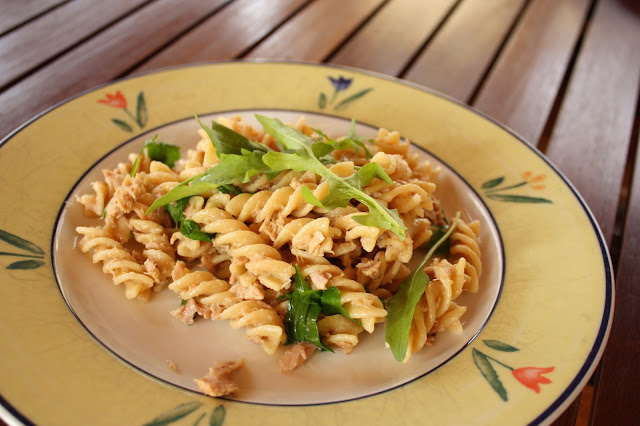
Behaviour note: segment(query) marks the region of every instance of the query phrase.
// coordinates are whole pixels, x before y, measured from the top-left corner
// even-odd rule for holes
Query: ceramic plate
[[[5,421],[21,424],[245,424],[259,418],[261,424],[354,424],[404,421],[410,425],[427,418],[434,424],[518,424],[551,422],[573,401],[591,375],[606,343],[613,309],[613,286],[609,256],[592,214],[569,182],[539,152],[508,130],[453,100],[398,80],[352,69],[299,63],[227,62],[167,70],[129,78],[86,92],[55,107],[21,127],[0,144],[0,179],[4,184],[0,209],[0,292],[4,307],[0,312],[0,392]],[[172,292],[159,292],[147,303],[125,300],[123,292],[76,248],[75,226],[97,223],[83,214],[74,197],[90,191],[90,183],[101,178],[101,169],[112,168],[154,136],[182,146],[183,153],[198,140],[194,113],[207,120],[238,114],[251,121],[257,112],[291,122],[303,115],[309,125],[334,135],[345,134],[354,118],[359,136],[372,137],[379,127],[397,131],[413,143],[412,151],[442,168],[437,190],[446,212],[458,211],[481,222],[482,273],[479,293],[462,295],[461,304],[468,306],[461,333],[440,333],[435,343],[413,356],[407,364],[397,363],[384,345],[384,326],[364,337],[351,354],[321,352],[292,374],[280,374],[276,355],[270,357],[225,322],[199,321],[189,328],[167,313],[180,303]],[[236,375],[240,390],[234,397],[219,399],[199,395],[192,379],[204,375],[214,360],[243,359],[246,366]],[[171,369],[166,360],[174,361],[178,369]]]

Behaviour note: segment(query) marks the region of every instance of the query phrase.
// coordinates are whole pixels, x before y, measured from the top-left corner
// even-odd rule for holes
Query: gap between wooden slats
[[[629,10],[616,0],[602,0],[597,4],[565,96],[558,114],[557,121],[550,136],[547,155],[567,176],[578,189],[593,212],[610,247],[613,234],[617,208],[634,120],[640,73],[640,17]],[[585,167],[591,168],[592,172],[584,173]]]
[[[96,2],[92,0],[77,0],[57,8],[36,20],[0,38],[0,90],[35,68],[60,55],[106,28],[114,22],[133,11],[150,0],[111,0],[107,2]]]
[[[163,67],[179,65],[190,63],[236,58],[254,46],[278,28],[291,16],[297,13],[308,4],[310,0],[237,0],[204,22],[132,71],[134,73]]]
[[[412,60],[416,53],[420,51],[457,3],[455,0],[395,0],[386,4],[350,39],[327,59],[328,63],[350,66],[391,75],[398,76]]]
[[[23,122],[58,102],[95,86],[109,81],[121,75],[217,11],[229,1],[227,0],[185,2],[178,0],[158,0],[146,6],[56,59],[0,94],[0,133],[3,137]],[[127,42],[133,38],[140,41],[133,43]],[[179,7],[181,14],[173,13]],[[110,63],[109,67],[105,67],[104,63]]]
[[[355,1],[333,0],[323,0],[312,3],[272,34],[265,40],[245,55],[246,58],[293,60],[319,62],[327,57],[364,22],[378,10],[383,4],[382,0],[361,0]]]
[[[63,0],[0,0],[0,36],[18,28],[19,27],[68,2],[69,0],[61,1]]]
[[[559,89],[589,9],[590,1],[586,0],[536,0],[530,4],[501,55],[484,83],[473,105],[478,109],[511,128],[533,144],[537,144]]]
[[[638,152],[640,119],[640,95],[636,110],[635,125],[628,164],[636,165],[630,174],[628,183],[629,193],[628,205],[622,227],[623,233],[616,277],[616,311],[608,344],[596,378],[596,392],[593,405],[592,424],[636,424],[640,415],[640,411],[638,383],[640,379],[639,363],[640,359],[640,329],[638,325],[640,321],[640,287],[637,280],[640,275],[640,263],[637,258],[640,251],[640,168],[640,150]]]
[[[402,76],[405,79],[428,87],[464,102],[470,102],[477,86],[482,82],[496,55],[501,49],[513,27],[517,22],[526,5],[525,0],[490,0],[481,2],[473,1],[465,1],[457,7],[448,20]]]

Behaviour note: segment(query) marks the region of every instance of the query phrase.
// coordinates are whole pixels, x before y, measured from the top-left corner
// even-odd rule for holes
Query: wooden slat
[[[547,154],[571,180],[583,196],[597,219],[606,239],[610,244],[613,231],[618,201],[634,119],[640,76],[640,14],[631,13],[619,0],[602,0],[598,4],[590,24],[552,134]]]
[[[636,165],[626,223],[616,283],[616,303],[614,319],[608,345],[601,364],[601,370],[596,383],[596,393],[594,401],[593,425],[626,425],[637,424],[640,417],[640,326],[640,271],[640,150],[635,162]]]
[[[471,96],[489,67],[514,21],[523,7],[524,0],[485,0],[480,2],[476,1],[465,1],[458,7],[404,76],[404,79],[420,84],[441,92],[464,102],[468,102]]]
[[[577,423],[580,402],[582,395],[581,393],[572,404],[553,422],[552,426],[582,426]],[[583,424],[585,426],[587,425]]]
[[[395,0],[385,6],[344,46],[334,55],[330,58],[329,63],[345,65],[369,70],[391,75],[398,75],[407,65],[411,59],[455,4],[455,0]],[[402,23],[402,25],[393,24],[391,23]]]
[[[59,4],[65,2],[62,0],[0,0],[0,35],[11,29],[49,10]]]
[[[203,23],[173,44],[135,70],[135,72],[188,63],[235,58],[256,43],[270,32],[309,0],[237,0],[217,14]]]
[[[590,4],[589,0],[537,0],[529,5],[508,44],[495,65],[474,104],[475,107],[513,129],[529,141],[536,144],[541,136],[559,90],[583,26]]]
[[[380,6],[383,0],[360,0],[356,1],[334,0],[323,0],[312,3],[265,40],[249,53],[246,58],[284,59],[291,60],[322,61],[348,37],[364,21]]]
[[[225,0],[184,2],[180,0],[160,0],[150,4],[91,39],[77,48],[61,56],[36,72],[0,94],[0,138],[4,136],[20,123],[58,102],[85,90],[118,77],[160,48],[226,2]],[[135,39],[134,43],[129,41]]]
[[[32,69],[45,62],[115,20],[129,12],[146,0],[111,0],[107,2],[96,2],[92,0],[77,0],[60,7],[32,22],[0,38],[0,88]]]

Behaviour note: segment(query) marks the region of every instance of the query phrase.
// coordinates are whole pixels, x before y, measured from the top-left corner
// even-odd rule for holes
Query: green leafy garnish
[[[160,141],[156,134],[153,139],[145,143],[144,150],[150,159],[156,161],[160,161],[170,167],[173,167],[175,163],[180,157],[180,149],[178,146],[166,143]]]
[[[242,189],[234,185],[228,184],[224,185],[220,185],[217,190],[221,193],[226,194],[232,194],[237,195],[242,193]]]
[[[289,300],[289,306],[284,321],[287,338],[286,344],[298,342],[307,342],[315,345],[322,350],[334,351],[330,348],[325,346],[321,341],[317,324],[318,317],[321,313],[327,316],[339,314],[351,318],[340,302],[341,296],[339,289],[335,287],[330,287],[325,290],[314,290],[310,289],[298,266],[295,264],[294,285],[294,290],[288,294]]]
[[[211,242],[212,240],[210,235],[202,231],[197,223],[191,220],[184,218],[183,211],[190,198],[186,197],[164,206],[165,210],[167,211],[182,234],[191,239],[202,241]]]
[[[388,209],[361,189],[377,177],[389,184],[394,183],[378,163],[369,163],[362,167],[349,177],[343,178],[336,175],[327,168],[320,159],[344,142],[318,142],[294,129],[283,124],[280,120],[256,115],[264,130],[275,138],[284,152],[276,152],[264,145],[253,141],[218,123],[212,122],[211,128],[206,127],[195,117],[211,138],[220,162],[205,172],[179,185],[151,205],[147,213],[172,202],[223,186],[228,191],[235,182],[247,183],[254,174],[265,173],[270,180],[284,170],[310,171],[329,180],[330,192],[321,202],[309,191],[303,191],[304,199],[311,204],[329,209],[346,206],[353,198],[368,207],[369,212],[354,216],[354,220],[360,224],[390,230],[403,240],[406,229],[397,211]],[[352,129],[345,143],[356,144],[352,123]]]
[[[139,168],[140,162],[140,157],[137,157],[135,161],[129,174],[130,177],[134,177],[137,172]]]
[[[187,237],[191,239],[196,240],[208,242],[213,241],[210,235],[200,230],[199,224],[193,221],[185,219],[180,224],[180,232]]]
[[[322,157],[330,153],[334,150],[345,150],[351,148],[353,148],[357,155],[359,149],[363,149],[365,153],[366,158],[369,159],[372,157],[371,153],[365,145],[364,142],[357,138],[355,134],[355,130],[356,124],[354,119],[352,119],[349,133],[344,138],[339,141],[332,139],[318,129],[311,129],[317,134],[323,138],[324,140],[319,144],[318,143],[314,144],[314,151],[322,155],[316,155],[319,159],[323,160]],[[327,146],[329,148],[321,148],[320,144]]]
[[[147,214],[158,208],[183,198],[201,194],[222,185],[231,185],[237,182],[246,183],[254,175],[260,173],[271,175],[272,170],[262,162],[262,157],[270,148],[253,141],[218,123],[212,122],[211,128],[204,126],[196,116],[198,122],[210,137],[220,160],[218,164],[203,173],[183,182],[168,193],[154,202],[147,210]]]
[[[454,230],[460,218],[460,213],[458,212],[453,221],[444,234],[436,242],[429,241],[430,246],[428,252],[420,263],[408,277],[404,279],[399,286],[397,291],[388,301],[388,311],[386,323],[385,340],[390,346],[394,358],[398,361],[402,361],[405,359],[408,345],[410,330],[415,308],[420,298],[425,291],[426,287],[430,280],[427,274],[424,272],[423,267],[443,243],[447,240]]]
[[[284,124],[280,120],[266,117],[261,115],[255,115],[266,132],[274,137],[284,150],[283,152],[272,151],[265,154],[261,160],[275,172],[287,170],[302,171],[310,171],[326,179],[330,186],[330,193],[321,201],[315,199],[313,205],[321,205],[328,209],[347,206],[351,199],[355,199],[368,207],[369,213],[355,216],[353,218],[359,224],[392,230],[402,241],[405,237],[405,227],[397,211],[388,209],[372,197],[362,191],[362,187],[368,185],[374,177],[381,179],[390,184],[393,182],[378,163],[370,163],[359,169],[351,176],[344,178],[339,177],[329,170],[315,155],[313,147],[317,143],[311,138]],[[309,191],[306,195],[308,199],[316,198]]]
[[[272,150],[263,144],[250,140],[244,136],[225,126],[214,121],[211,122],[210,128],[203,125],[196,115],[196,120],[199,124],[206,132],[214,145],[217,155],[224,154],[233,154],[240,155],[244,151],[252,152],[256,151],[265,153]]]
[[[427,247],[431,247],[445,235],[448,229],[447,227],[439,226],[432,226],[432,235],[427,243]],[[449,257],[450,245],[450,241],[447,239],[440,245],[434,253],[434,255],[445,257]]]

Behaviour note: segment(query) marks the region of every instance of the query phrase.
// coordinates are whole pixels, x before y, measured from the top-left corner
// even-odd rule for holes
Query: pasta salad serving
[[[147,301],[159,290],[176,293],[176,306],[171,314],[188,325],[197,319],[228,320],[232,328],[244,328],[247,337],[272,356],[281,346],[280,371],[290,373],[318,350],[352,352],[364,334],[384,325],[385,340],[395,359],[406,363],[416,352],[433,342],[440,331],[460,332],[466,307],[455,302],[463,292],[477,293],[482,266],[479,245],[479,221],[462,218],[460,213],[447,217],[436,195],[436,183],[440,170],[410,151],[410,141],[382,128],[371,141],[356,137],[354,121],[347,135],[334,138],[306,124],[303,118],[288,126],[278,119],[256,114],[261,129],[237,117],[222,117],[207,126],[200,123],[200,141],[182,157],[178,147],[155,138],[112,170],[103,170],[104,179],[92,183],[92,192],[76,198],[87,214],[100,220],[98,225],[77,227],[79,250],[90,254],[117,286],[122,284],[126,298]],[[211,381],[224,382],[239,363],[222,363],[198,384],[203,391],[216,396],[232,393],[235,389],[227,383],[216,389],[205,389]]]

